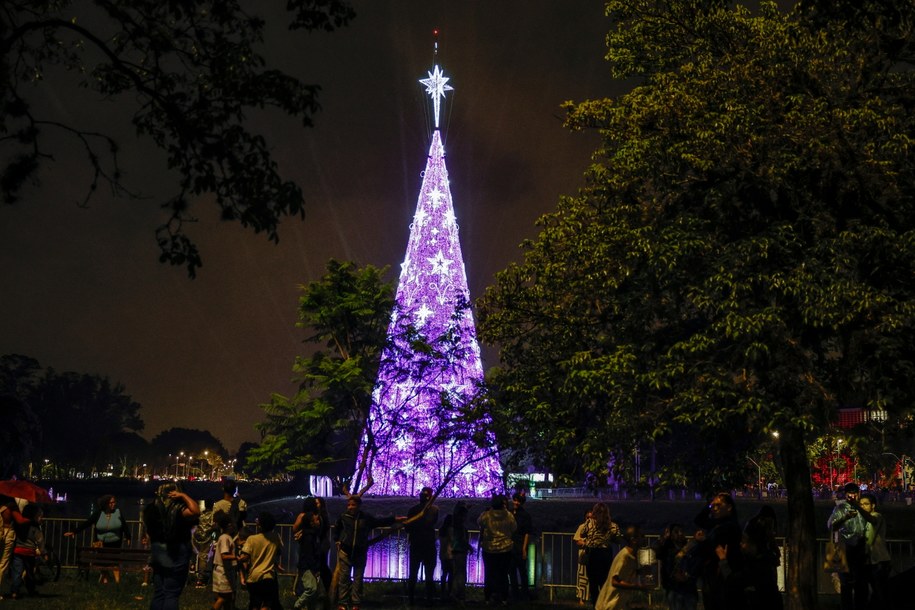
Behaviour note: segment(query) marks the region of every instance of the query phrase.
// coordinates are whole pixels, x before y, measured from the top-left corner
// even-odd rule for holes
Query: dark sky
[[[602,0],[503,0],[497,1],[364,0],[354,2],[358,16],[348,28],[329,34],[289,33],[281,23],[269,30],[267,56],[277,66],[324,89],[314,129],[278,115],[252,117],[273,147],[282,172],[302,185],[307,203],[305,219],[284,221],[278,246],[234,223],[219,223],[211,201],[195,205],[200,221],[188,230],[201,249],[205,264],[194,281],[182,269],[158,264],[154,230],[164,217],[156,205],[171,193],[163,155],[127,129],[131,106],[102,102],[70,87],[66,78],[50,79],[33,92],[36,102],[60,119],[95,128],[118,129],[128,184],[146,197],[138,201],[100,193],[85,210],[77,206],[91,178],[75,147],[65,144],[20,205],[0,207],[0,354],[22,353],[56,369],[100,374],[125,384],[127,393],[141,404],[147,439],[172,426],[210,430],[233,453],[243,441],[259,439],[253,425],[262,418],[261,405],[272,392],[290,393],[293,358],[304,351],[301,330],[294,328],[300,286],[321,276],[329,257],[392,267],[392,278],[404,254],[430,138],[428,99],[418,81],[432,68],[432,28],[441,29],[439,62],[455,89],[447,98],[442,123],[451,185],[472,298],[479,297],[498,271],[520,258],[519,242],[536,235],[535,219],[554,208],[561,194],[576,194],[597,137],[562,129],[560,103],[612,95],[621,87],[610,79],[604,57],[607,26]]]

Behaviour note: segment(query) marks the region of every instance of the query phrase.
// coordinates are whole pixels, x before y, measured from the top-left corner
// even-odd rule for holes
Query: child
[[[275,530],[275,518],[269,513],[262,513],[258,518],[260,533],[248,537],[243,546],[239,559],[245,566],[247,570],[246,580],[250,599],[250,609],[269,610],[280,607],[279,590],[277,581],[282,548],[282,543]]]
[[[16,538],[12,559],[12,576],[11,599],[19,599],[19,592],[24,581],[30,596],[38,596],[35,577],[35,568],[38,556],[46,554],[44,543],[44,536],[40,526],[43,515],[42,511],[36,504],[29,504],[22,510],[22,516],[29,521],[21,523],[15,523]]]
[[[235,529],[232,519],[228,514],[222,511],[217,511],[213,517],[219,534],[217,539],[213,562],[212,588],[216,596],[211,610],[218,610],[225,605],[229,610],[234,610],[235,606],[234,600],[235,596],[235,568],[236,556],[234,539]]]

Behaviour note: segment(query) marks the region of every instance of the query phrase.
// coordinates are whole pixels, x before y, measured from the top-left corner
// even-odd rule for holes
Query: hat
[[[850,482],[845,485],[843,489],[845,493],[856,493],[860,492],[860,488],[856,483]]]

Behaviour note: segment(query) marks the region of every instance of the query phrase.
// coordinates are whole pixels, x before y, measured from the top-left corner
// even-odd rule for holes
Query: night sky
[[[31,98],[58,119],[89,128],[115,130],[123,149],[127,184],[144,199],[117,198],[103,189],[86,210],[78,206],[92,177],[72,142],[62,141],[40,184],[26,190],[21,204],[0,207],[0,354],[21,353],[57,370],[106,375],[141,404],[146,439],[173,426],[210,430],[233,453],[242,442],[259,440],[253,425],[262,419],[261,405],[272,392],[290,394],[293,357],[304,352],[303,331],[294,327],[300,286],[321,276],[330,257],[390,268],[394,279],[404,254],[431,134],[429,102],[419,81],[432,66],[432,29],[440,28],[438,60],[455,89],[445,100],[442,123],[451,186],[472,298],[478,298],[497,272],[520,258],[519,242],[536,235],[535,219],[554,208],[561,194],[576,194],[598,139],[595,134],[570,133],[562,127],[560,103],[617,94],[622,85],[610,79],[604,57],[607,26],[602,0],[433,1],[425,0],[353,1],[358,16],[350,26],[334,33],[289,33],[279,21],[269,31],[266,54],[273,65],[324,89],[314,129],[277,114],[252,114],[251,119],[270,141],[283,174],[301,184],[306,198],[306,219],[287,219],[281,224],[279,246],[235,223],[218,222],[216,205],[203,200],[192,209],[201,220],[187,230],[200,246],[205,265],[191,281],[183,268],[160,265],[153,230],[166,218],[157,205],[172,193],[164,155],[129,131],[130,105],[104,102],[74,88],[66,75],[48,78]],[[484,367],[492,366],[495,351],[484,348]]]

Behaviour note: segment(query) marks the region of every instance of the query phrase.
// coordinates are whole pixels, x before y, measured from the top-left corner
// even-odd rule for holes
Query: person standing
[[[15,526],[19,524],[28,525],[30,520],[23,516],[15,499],[0,495],[0,600],[3,600],[3,583],[9,571],[15,546],[16,536]]]
[[[591,599],[589,593],[589,586],[587,574],[587,552],[584,548],[584,539],[583,535],[591,515],[590,510],[585,512],[583,521],[578,527],[573,536],[573,541],[579,548],[577,560],[576,595],[579,604],[583,604]]]
[[[293,588],[294,593],[298,598],[310,588],[310,594],[302,603],[306,602],[317,594],[317,583],[322,577],[322,564],[326,565],[326,561],[321,560],[321,536],[323,532],[321,515],[315,497],[309,497],[304,498],[302,510],[297,516],[293,525],[293,534],[298,546],[297,578]],[[329,586],[329,582],[324,581],[324,587]]]
[[[512,593],[513,598],[517,601],[527,601],[529,597],[528,556],[530,537],[532,530],[532,519],[530,515],[525,509],[526,495],[517,491],[512,498],[513,508],[512,513],[517,525],[513,538],[513,545],[511,563],[509,574]]]
[[[453,570],[453,585],[450,592],[460,604],[465,600],[465,590],[467,579],[467,556],[473,550],[469,541],[469,534],[466,524],[468,509],[467,504],[459,500],[455,505],[452,515],[451,538],[449,542],[452,554]]]
[[[621,610],[630,608],[638,597],[638,592],[650,590],[650,585],[644,585],[639,583],[637,550],[641,539],[640,529],[635,526],[628,526],[622,536],[625,545],[614,557],[605,582],[602,586],[595,605],[595,610]]]
[[[845,546],[848,572],[839,573],[841,602],[841,610],[865,610],[868,600],[867,555],[865,532],[867,522],[862,516],[858,506],[859,485],[849,482],[843,489],[845,498],[836,505],[826,523],[831,536],[838,536]]]
[[[509,585],[508,580],[513,544],[512,537],[517,527],[514,517],[507,509],[505,495],[495,495],[491,502],[491,508],[483,512],[478,519],[478,525],[480,529],[480,543],[482,548],[484,567],[484,598],[488,601],[505,604],[508,600]]]
[[[275,531],[276,521],[271,513],[261,513],[257,519],[259,533],[249,536],[246,540],[239,555],[239,561],[245,564],[247,575],[246,579],[249,595],[249,608],[253,610],[271,610],[281,608],[278,581],[278,572],[282,569],[280,565],[282,542]]]
[[[128,548],[131,543],[130,531],[127,522],[123,517],[117,505],[117,498],[113,495],[107,494],[100,497],[97,501],[94,509],[88,519],[73,530],[64,533],[64,537],[75,537],[76,534],[94,526],[95,540],[104,548],[121,548],[125,543]],[[120,583],[120,571],[115,567],[109,572],[116,583]],[[100,582],[104,584],[108,582],[109,571],[103,570],[100,575]]]
[[[656,555],[660,562],[660,569],[661,585],[665,593],[670,610],[696,610],[698,602],[697,575],[694,568],[690,563],[692,546],[688,542],[682,525],[678,523],[671,523],[664,531],[655,549]]]
[[[214,503],[212,508],[214,513],[221,511],[229,515],[234,525],[236,532],[240,532],[244,526],[247,513],[247,504],[238,494],[237,480],[230,478],[224,478],[222,485],[223,497]]]
[[[612,521],[609,509],[605,503],[599,501],[591,508],[591,515],[586,524],[579,545],[585,551],[589,593],[589,597],[592,603],[596,603],[602,586],[606,580],[614,557],[612,545],[622,541],[622,534],[617,524]]]
[[[198,502],[201,509],[197,524],[192,531],[192,546],[196,557],[193,568],[195,576],[195,588],[201,589],[206,587],[211,577],[213,552],[218,534],[218,528],[215,523],[215,510],[206,510],[204,499]]]
[[[701,573],[703,608],[707,610],[728,610],[732,608],[742,608],[742,592],[735,588],[727,589],[719,567],[718,547],[726,548],[726,559],[731,570],[739,573],[743,568],[743,558],[741,550],[742,531],[738,520],[736,506],[730,494],[726,492],[720,492],[712,496],[708,504],[695,518],[694,523],[703,531],[696,536],[700,546],[696,549],[701,565]]]
[[[450,601],[452,594],[454,582],[454,554],[452,546],[452,541],[454,534],[454,518],[453,514],[447,514],[444,519],[438,533],[439,537],[439,553],[441,596],[443,602]]]
[[[191,533],[201,511],[195,500],[181,490],[176,483],[164,483],[157,489],[155,501],[145,507],[142,514],[142,521],[150,547],[150,563],[153,575],[153,592],[150,610],[177,610],[179,606],[179,599],[187,581],[192,551]]]
[[[235,610],[235,591],[236,585],[235,570],[236,556],[234,538],[236,533],[234,524],[228,514],[219,510],[214,516],[214,520],[218,533],[218,537],[216,541],[213,561],[212,580],[212,589],[216,596],[211,610],[220,610],[224,606],[229,610]]]
[[[325,500],[319,496],[315,496],[315,501],[321,521],[321,528],[319,536],[319,541],[320,579],[324,584],[325,588],[329,588],[332,578],[332,573],[329,566],[329,555],[331,544],[330,534],[331,524],[329,514]]]
[[[862,518],[866,521],[865,540],[867,551],[867,576],[872,592],[872,607],[879,608],[893,607],[889,598],[889,590],[888,581],[891,568],[891,557],[886,542],[886,521],[883,515],[877,511],[877,497],[871,493],[862,493],[858,504]]]
[[[36,504],[28,504],[23,508],[22,513],[25,521],[14,523],[16,537],[11,564],[12,578],[11,599],[15,600],[19,598],[19,592],[24,583],[30,596],[37,596],[37,584],[35,576],[35,569],[38,557],[46,555],[44,540],[44,535],[40,527],[43,515],[41,508]]]
[[[760,572],[754,580],[756,586],[752,595],[757,598],[756,604],[760,604],[768,610],[782,610],[784,603],[778,587],[778,579],[777,570],[780,564],[781,553],[777,541],[777,519],[774,509],[768,505],[763,505],[758,512],[747,523],[744,528],[744,540],[742,549],[745,561],[751,565],[751,569]]]
[[[333,578],[339,587],[339,600],[338,610],[346,610],[348,605],[353,610],[358,610],[361,602],[363,590],[363,579],[367,558],[369,534],[373,528],[391,526],[396,522],[406,520],[402,517],[394,517],[378,518],[362,511],[362,497],[352,494],[347,501],[346,510],[338,519],[335,525],[334,534],[338,555],[336,572]]]
[[[409,553],[408,598],[409,604],[413,605],[415,601],[415,590],[420,566],[423,566],[426,595],[426,604],[432,604],[434,597],[435,582],[434,577],[434,571],[436,564],[436,534],[435,530],[439,514],[439,507],[432,504],[433,490],[429,487],[423,487],[419,495],[418,503],[409,509],[405,524],[409,537]]]

